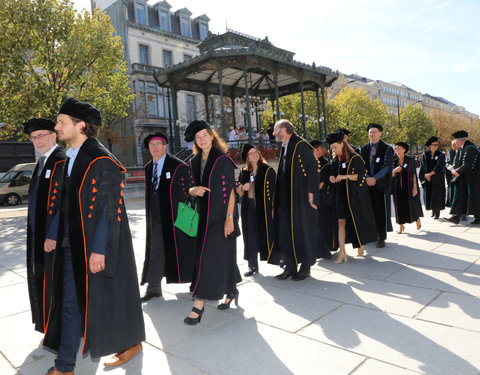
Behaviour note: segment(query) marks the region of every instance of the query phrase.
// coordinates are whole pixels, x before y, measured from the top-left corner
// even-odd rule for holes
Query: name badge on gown
[[[406,167],[408,166],[406,162],[403,166],[403,168],[408,168]]]
[[[171,176],[170,172],[166,172],[166,178],[169,179],[171,178]]]
[[[45,178],[48,178],[46,179],[50,178],[51,172],[51,170],[46,170],[45,174]]]
[[[254,177],[252,174],[250,177],[250,182],[254,182]]]
[[[380,157],[377,157],[376,159],[376,163],[379,163],[380,161]]]
[[[346,168],[346,163],[342,163],[342,168]]]
[[[437,160],[438,160],[438,154],[437,157],[436,155],[434,159]]]

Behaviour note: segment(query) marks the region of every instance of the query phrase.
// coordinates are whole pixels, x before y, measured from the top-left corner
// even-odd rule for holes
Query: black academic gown
[[[236,289],[236,284],[242,280],[236,262],[236,237],[241,234],[238,225],[238,211],[235,207],[234,224],[235,231],[225,239],[224,232],[224,227],[230,195],[236,184],[234,171],[237,167],[234,161],[213,146],[209,153],[202,177],[200,174],[202,153],[197,154],[191,161],[191,170],[193,178],[193,186],[205,186],[211,190],[200,197],[196,197],[199,216],[199,222],[197,235],[195,271],[192,286],[193,296],[200,299],[219,300],[226,294],[234,293]]]
[[[446,165],[445,174],[447,186],[447,194],[445,206],[447,207],[451,207],[452,205],[453,196],[454,184],[452,181],[454,177],[449,168],[453,167],[455,159],[456,151],[456,150],[451,149],[453,150],[449,150],[447,156],[446,161]]]
[[[338,174],[358,175],[356,182],[350,179],[331,185],[337,196],[341,187],[340,184],[345,184],[347,201],[346,234],[345,244],[351,243],[354,248],[358,248],[368,243],[376,241],[378,238],[375,218],[367,183],[366,184],[367,170],[365,164],[361,156],[355,153],[351,155],[350,161],[343,163],[339,163],[338,157],[335,157],[332,162],[332,174],[335,178]],[[339,249],[338,236],[335,236],[333,250]],[[336,231],[338,234],[338,226]]]
[[[474,215],[476,218],[480,216],[480,150],[471,142],[467,140],[460,150],[459,160],[460,158],[460,165],[457,170],[461,177],[463,177],[465,182],[465,187],[467,195],[467,215]]]
[[[68,217],[60,216],[60,222],[68,221],[68,234],[79,307],[82,319],[83,344],[82,353],[90,352],[92,357],[99,357],[118,352],[137,344],[145,339],[145,332],[131,235],[124,203],[122,175],[126,170],[106,148],[95,139],[89,138],[83,143],[75,160],[70,178],[70,183],[73,189],[69,199],[62,193],[62,206],[68,205]],[[99,220],[104,212],[104,207],[109,228],[109,235],[105,258],[105,270],[92,275],[87,262],[93,250],[91,247]],[[58,351],[61,334],[61,312],[63,279],[54,280],[56,285],[49,317],[49,323],[45,333],[44,345]],[[63,261],[62,247],[57,246],[55,253],[55,267],[62,267]],[[64,226],[60,225],[57,243],[62,243]],[[67,173],[64,169],[64,179]]]
[[[258,250],[260,254],[260,260],[267,260],[272,252],[274,244],[274,230],[272,213],[274,189],[276,176],[274,169],[266,164],[262,164],[258,166],[257,173],[255,177],[255,194],[256,214],[258,229],[257,231],[258,235]],[[248,238],[251,234],[248,230],[248,192],[245,192],[241,199],[242,232],[244,240],[244,259],[248,260],[247,248]],[[250,171],[243,169],[239,176],[239,184],[245,184],[250,182]]]
[[[462,215],[466,215],[467,211],[468,199],[468,186],[465,179],[465,175],[461,175],[451,180],[452,190],[453,188],[452,196],[450,214],[457,216],[460,218]],[[453,164],[453,168],[457,169],[461,166],[462,162],[462,148],[456,151]]]
[[[393,179],[393,195],[395,210],[396,222],[399,224],[411,223],[419,219],[419,217],[423,217],[423,212],[420,199],[420,192],[416,170],[416,161],[412,158],[408,156],[404,156],[404,159],[401,172],[397,173]],[[394,158],[393,169],[399,166],[399,162],[398,158]],[[413,192],[414,182],[416,182],[417,188],[417,193],[415,197],[412,196]]]
[[[374,163],[374,169],[370,171],[370,157],[371,145],[369,142],[361,148],[361,155],[365,163],[369,177],[374,177],[382,168],[387,167],[388,169],[386,175],[376,181],[376,185],[369,187],[370,194],[378,230],[380,237],[387,232],[393,231],[391,220],[391,202],[390,198],[392,177],[391,173],[392,169],[394,152],[393,148],[382,140],[379,140]]]
[[[420,178],[424,191],[424,201],[426,210],[431,210],[437,212],[445,208],[445,168],[446,158],[442,151],[437,150],[433,156],[433,158],[430,150],[426,150],[423,155],[420,174]],[[424,176],[426,174],[432,171],[435,171],[435,175],[431,176],[431,181],[427,181]]]
[[[329,180],[329,178],[332,174],[332,169],[331,164],[323,157],[318,158],[318,169],[320,173],[320,183],[323,182],[323,186],[319,191],[318,219],[319,223],[318,254],[318,258],[329,257],[331,251],[334,251],[334,239],[337,228],[337,223],[335,219],[334,198],[334,194],[332,185]]]
[[[190,184],[190,167],[174,156],[166,154],[158,187],[158,192],[154,195],[158,200],[159,212],[151,212],[150,192],[154,189],[152,181],[153,161],[148,162],[145,166],[146,186],[146,248],[144,265],[142,274],[141,285],[148,283],[150,253],[153,245],[164,259],[164,267],[167,283],[184,283],[192,281],[195,256],[194,251],[196,239],[188,236],[173,225],[177,216],[178,203],[186,201]],[[163,244],[151,244],[152,230],[152,215],[160,215],[163,238]]]
[[[29,198],[35,205],[34,211],[29,209],[27,224],[27,276],[32,318],[36,330],[43,333],[47,324],[48,313],[50,306],[52,288],[51,284],[53,267],[54,252],[48,253],[44,252],[44,244],[47,233],[54,233],[56,241],[57,228],[51,227],[55,224],[58,228],[58,217],[54,219],[59,214],[60,202],[59,195],[61,188],[64,164],[66,156],[64,148],[58,147],[48,157],[41,173],[37,176],[38,164],[35,169],[29,188]],[[34,221],[33,228],[30,222]]]
[[[320,174],[317,161],[313,155],[312,146],[305,140],[293,133],[288,143],[285,160],[286,161],[285,174],[282,170],[283,166],[283,148],[277,176],[274,205],[274,215],[278,214],[281,199],[285,200],[288,219],[289,235],[289,244],[280,244],[280,230],[277,218],[275,218],[275,247],[269,259],[270,263],[277,264],[282,257],[288,257],[291,264],[298,266],[299,263],[306,266],[310,266],[314,264],[318,256],[318,252],[315,245],[318,241],[318,212],[310,204],[308,200],[308,193],[314,193],[314,202],[318,207],[319,199],[319,190]],[[286,249],[290,249],[288,254],[280,254],[282,245]],[[284,191],[283,197],[280,191]]]

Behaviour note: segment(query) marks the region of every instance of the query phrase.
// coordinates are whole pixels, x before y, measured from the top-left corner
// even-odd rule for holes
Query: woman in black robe
[[[445,184],[445,169],[446,159],[444,154],[439,150],[438,137],[433,136],[426,141],[426,145],[429,149],[423,153],[420,177],[421,182],[424,189],[424,201],[426,210],[432,210],[432,216],[435,219],[439,219],[440,211],[445,208],[445,197],[446,193]]]
[[[204,312],[204,300],[219,300],[226,294],[225,302],[219,305],[219,309],[227,309],[233,299],[237,305],[239,292],[235,286],[241,279],[236,260],[236,238],[239,234],[238,221],[238,213],[236,209],[235,182],[234,170],[238,167],[225,153],[229,147],[205,121],[192,121],[185,131],[185,142],[194,141],[193,150],[196,156],[191,160],[192,186],[189,190],[190,195],[197,198],[197,210],[199,214],[199,221],[197,239],[197,252],[193,279],[191,288],[194,301],[192,311],[184,320],[185,324],[194,325],[199,323]]]
[[[259,272],[257,254],[260,253],[260,260],[267,260],[271,253],[274,242],[274,232],[272,212],[273,202],[273,193],[275,186],[276,174],[273,168],[268,165],[258,149],[248,143],[243,145],[242,154],[242,159],[246,162],[246,166],[240,173],[239,177],[237,191],[241,198],[241,206],[242,232],[244,240],[244,259],[248,261],[249,270],[243,275],[247,277]]]
[[[374,214],[366,181],[367,171],[363,160],[343,138],[343,133],[339,132],[335,132],[327,135],[327,141],[330,145],[331,149],[335,156],[332,162],[332,174],[329,179],[332,184],[335,191],[336,211],[336,215],[338,222],[338,243],[334,244],[334,248],[340,247],[340,253],[335,261],[336,264],[347,261],[347,257],[345,247],[345,243],[351,243],[353,247],[358,249],[358,256],[364,256],[364,244],[377,241],[378,237]]]
[[[396,220],[399,225],[398,235],[404,232],[404,223],[411,223],[415,221],[417,230],[421,229],[421,224],[420,217],[423,217],[423,214],[418,187],[418,181],[416,171],[416,161],[405,154],[409,149],[409,145],[404,142],[397,142],[395,145],[396,158],[394,158],[392,175],[393,181],[393,192]]]

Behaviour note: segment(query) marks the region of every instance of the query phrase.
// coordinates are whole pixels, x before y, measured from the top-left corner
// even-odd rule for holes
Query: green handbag
[[[188,196],[186,202],[179,202],[178,204],[177,217],[174,223],[174,226],[179,229],[186,234],[191,237],[196,237],[197,235],[199,216],[197,210],[192,208],[188,201]]]

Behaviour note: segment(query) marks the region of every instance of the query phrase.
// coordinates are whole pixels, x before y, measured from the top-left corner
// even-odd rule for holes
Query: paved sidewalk
[[[152,300],[143,305],[147,334],[143,353],[125,365],[114,369],[105,369],[102,360],[93,360],[89,357],[79,358],[76,374],[218,374],[356,374],[478,374],[480,367],[480,228],[468,224],[453,226],[443,220],[435,221],[429,217],[422,220],[423,228],[418,232],[413,224],[407,225],[405,234],[389,233],[386,249],[376,249],[374,244],[366,246],[367,256],[363,258],[356,257],[352,247],[346,247],[351,257],[347,263],[336,265],[330,260],[321,260],[312,270],[312,277],[303,281],[279,281],[273,278],[282,270],[261,262],[259,275],[245,279],[240,286],[239,306],[223,312],[216,309],[216,303],[208,303],[201,324],[192,327],[182,324],[192,305],[187,285],[164,285],[164,297]],[[52,364],[55,355],[41,347],[42,335],[34,331],[30,316],[25,267],[25,209],[12,211],[0,209],[0,374],[43,375]],[[143,261],[145,235],[143,202],[141,198],[126,200],[136,252],[137,267],[140,274]],[[243,245],[238,239],[238,261],[242,275],[248,267],[242,257]]]

